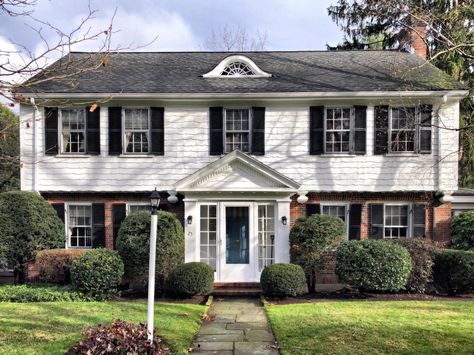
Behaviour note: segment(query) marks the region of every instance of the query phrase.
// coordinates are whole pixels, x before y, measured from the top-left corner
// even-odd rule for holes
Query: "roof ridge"
[[[353,50],[279,50],[257,51],[110,51],[110,53],[123,54],[141,54],[145,53],[154,54],[178,54],[187,53],[191,54],[196,53],[205,54],[203,53],[216,54],[244,53],[331,53],[354,52],[395,52],[407,54],[412,54],[401,50],[393,49],[386,49],[382,50],[378,49],[369,49],[365,50],[359,49],[355,49]],[[83,54],[87,54],[100,53],[95,51],[72,51],[68,53]],[[106,51],[102,52],[106,54]]]

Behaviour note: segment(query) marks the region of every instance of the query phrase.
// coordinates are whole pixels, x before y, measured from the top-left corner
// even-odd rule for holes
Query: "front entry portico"
[[[290,197],[299,189],[299,184],[269,168],[257,160],[239,151],[234,151],[221,158],[182,180],[176,186],[176,190],[185,196],[185,262],[198,261],[204,262],[215,268],[215,282],[259,282],[262,269],[273,263],[289,261],[289,249]]]

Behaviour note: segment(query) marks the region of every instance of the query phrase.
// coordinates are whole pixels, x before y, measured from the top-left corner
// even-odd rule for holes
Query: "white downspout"
[[[38,125],[36,121],[36,112],[39,111],[35,103],[35,102],[34,98],[31,98],[30,101],[33,107],[33,143],[32,162],[31,160],[33,178],[32,189],[34,192],[38,192],[38,169],[37,165],[38,143]]]

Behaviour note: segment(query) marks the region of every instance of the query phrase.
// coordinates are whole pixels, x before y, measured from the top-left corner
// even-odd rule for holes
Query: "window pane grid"
[[[85,115],[83,109],[61,109],[61,124],[62,146],[62,152],[67,153],[85,153],[85,146],[86,124]]]
[[[258,250],[259,270],[262,271],[266,267],[275,263],[274,251],[275,223],[274,207],[273,205],[258,205]]]
[[[238,149],[244,152],[250,152],[249,138],[250,134],[249,110],[245,109],[226,109],[225,114],[225,125],[226,135],[225,133],[226,152],[230,152],[236,149]]]
[[[209,265],[216,271],[217,245],[217,220],[216,205],[201,205],[200,208],[200,261]]]
[[[328,108],[326,111],[326,131],[325,135],[326,139],[326,152],[331,153],[350,152],[350,135],[351,109],[347,108]]]
[[[129,213],[133,213],[141,211],[151,211],[151,206],[149,205],[136,204],[134,205],[130,204],[129,207]]]
[[[391,150],[395,152],[413,152],[415,149],[416,116],[416,109],[412,107],[410,108],[392,108],[391,133]]]
[[[322,213],[323,215],[334,216],[340,218],[344,223],[346,220],[346,206],[344,205],[323,205],[322,208]]]
[[[385,207],[384,220],[385,218],[384,238],[389,239],[399,238],[408,236],[408,205],[386,205]]]
[[[129,153],[148,153],[149,149],[149,130],[148,109],[124,109],[125,142],[126,152]]]
[[[69,206],[69,229],[70,235],[69,235],[71,247],[92,247],[92,225],[91,206],[83,206],[80,205],[76,206]]]

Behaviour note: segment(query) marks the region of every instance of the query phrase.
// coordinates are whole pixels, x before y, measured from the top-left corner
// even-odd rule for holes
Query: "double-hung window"
[[[84,154],[86,151],[86,118],[85,109],[81,108],[69,108],[65,109],[60,109],[61,137],[60,135],[61,143],[61,153],[68,153],[75,154],[80,153]]]
[[[249,154],[250,150],[250,109],[225,109],[225,152],[228,153],[238,149]]]
[[[408,237],[409,235],[409,205],[384,205],[384,238],[388,239]]]
[[[416,142],[416,128],[418,121],[418,110],[414,107],[395,107],[391,109],[390,124],[390,148],[392,152],[415,152]]]
[[[351,124],[353,113],[351,108],[325,108],[325,153],[349,153],[351,148],[352,139],[351,130]]]
[[[127,204],[128,208],[127,214],[143,211],[151,212],[151,205],[148,203],[130,203],[132,204]]]
[[[92,248],[92,210],[91,205],[69,205],[68,211],[69,215],[68,222],[68,227],[69,247],[76,248]]]
[[[332,216],[340,218],[343,221],[346,228],[346,236],[348,232],[348,205],[346,204],[321,204],[321,214],[324,215]]]
[[[124,154],[148,154],[150,151],[150,127],[149,108],[123,108],[124,134]]]

